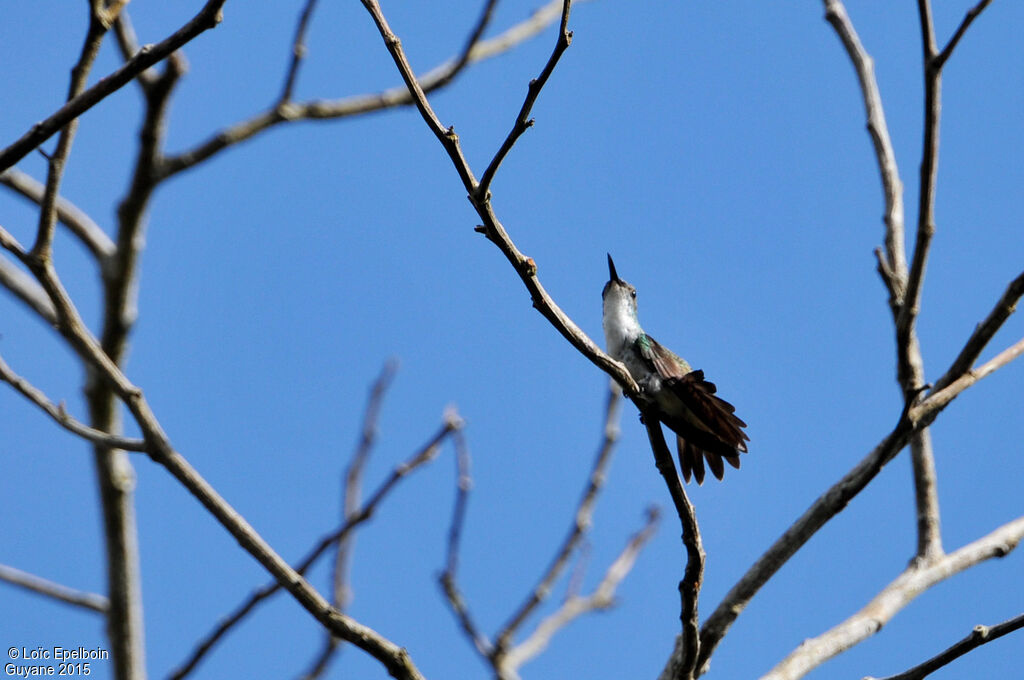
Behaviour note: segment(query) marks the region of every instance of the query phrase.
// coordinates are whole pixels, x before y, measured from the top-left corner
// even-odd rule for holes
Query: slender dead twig
[[[1015,549],[1024,536],[1024,516],[1000,527],[989,534],[929,564],[914,563],[874,597],[864,608],[832,629],[815,638],[806,640],[766,675],[761,680],[796,680],[825,661],[876,633],[896,614],[922,593],[936,584],[986,560],[1005,556]]]
[[[583,537],[590,526],[595,502],[604,484],[606,473],[619,433],[618,421],[619,417],[620,391],[615,383],[611,383],[606,401],[603,434],[587,483],[577,508],[572,526],[555,555],[551,563],[524,601],[503,626],[496,636],[496,646],[498,650],[505,650],[521,624],[549,595],[552,587],[566,566]]]
[[[443,441],[453,433],[458,432],[463,426],[462,421],[453,410],[445,413],[442,427],[429,441],[408,459],[396,466],[355,514],[337,529],[326,535],[296,564],[293,571],[303,576],[329,548],[347,537],[361,525],[371,519],[380,505],[401,480],[420,467],[435,458]],[[190,656],[169,675],[169,680],[179,680],[187,676],[217,643],[261,602],[282,589],[280,581],[275,580],[263,586],[252,593],[197,644]]]
[[[7,565],[0,564],[0,580],[68,604],[92,610],[105,615],[109,608],[109,602],[107,598],[98,594],[77,590],[51,581]]]
[[[497,660],[496,669],[500,678],[512,680],[518,679],[518,668],[541,653],[556,633],[581,615],[594,611],[608,609],[614,605],[614,596],[618,586],[631,570],[641,550],[656,530],[659,517],[658,510],[653,507],[648,509],[645,525],[631,537],[623,551],[609,567],[602,580],[592,593],[586,596],[570,595],[556,611],[541,621],[528,637]]]
[[[465,521],[469,495],[472,488],[471,457],[463,435],[456,433],[455,441],[456,491],[451,520],[448,533],[445,570],[438,576],[439,584],[462,629],[482,657],[489,659],[493,657],[495,647],[475,622],[457,584],[458,558],[460,549],[462,532]]]
[[[69,415],[62,403],[58,405],[49,400],[43,392],[10,369],[9,365],[0,356],[0,381],[10,384],[13,388],[46,413],[63,428],[91,442],[113,448],[138,452],[145,451],[146,447],[144,440],[115,436],[88,426]]]
[[[397,371],[397,361],[392,359],[386,362],[370,389],[358,443],[344,475],[342,490],[342,504],[341,517],[343,525],[347,523],[360,511],[360,498],[363,471],[376,440],[378,419],[384,396]],[[335,544],[335,557],[332,575],[332,604],[338,611],[345,611],[351,599],[351,587],[349,583],[349,572],[354,546],[354,533],[349,533]],[[324,673],[340,646],[340,639],[325,631],[325,639],[322,647],[301,677],[305,680],[314,680]]]
[[[278,99],[278,105],[291,101],[294,88],[302,62],[308,52],[305,43],[305,37],[317,0],[307,0],[297,23],[291,49],[291,59],[281,93]]]
[[[1001,637],[1024,627],[1024,614],[992,626],[977,625],[970,634],[941,653],[922,663],[901,673],[884,678],[880,680],[921,680],[940,668],[947,665],[956,659],[981,646]],[[869,677],[863,680],[878,680]]]

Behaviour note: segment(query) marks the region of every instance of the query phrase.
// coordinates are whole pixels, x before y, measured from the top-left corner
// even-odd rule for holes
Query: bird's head
[[[608,254],[609,280],[605,285],[602,294],[605,310],[610,311],[614,309],[628,310],[635,319],[637,313],[636,290],[632,285],[618,277],[613,260]]]

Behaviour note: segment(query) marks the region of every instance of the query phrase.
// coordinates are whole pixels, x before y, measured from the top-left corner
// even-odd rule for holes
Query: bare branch
[[[729,592],[704,624],[701,631],[701,644],[698,668],[703,669],[717,645],[736,619],[759,589],[829,520],[844,509],[847,505],[910,440],[913,433],[929,426],[943,409],[962,391],[1024,353],[1024,338],[977,369],[970,371],[941,391],[932,394],[919,403],[908,402],[895,428],[863,460],[814,502],[753,565]],[[933,564],[948,564],[948,555]],[[914,561],[923,568],[929,563]]]
[[[0,564],[0,580],[57,600],[69,604],[106,614],[109,607],[109,602],[106,597],[98,594],[76,590],[6,565]]]
[[[95,223],[89,215],[63,196],[58,196],[55,204],[57,219],[69,229],[85,246],[101,265],[114,253],[115,245],[99,225]],[[15,168],[11,168],[0,174],[0,183],[40,206],[44,201],[45,186],[29,175]]]
[[[57,310],[59,330],[83,361],[113,388],[118,398],[127,406],[148,444],[148,452],[153,460],[167,469],[232,535],[316,620],[340,637],[355,644],[379,661],[393,676],[402,680],[419,680],[422,676],[405,650],[368,627],[337,611],[300,575],[285,562],[259,534],[216,491],[174,448],[139,388],[132,383],[102,349],[86,327],[48,259],[41,261],[15,250],[41,283]],[[13,250],[12,244],[6,241],[0,245]]]
[[[334,100],[314,100],[299,102],[276,103],[267,110],[218,132],[208,140],[189,150],[167,158],[161,169],[168,176],[190,168],[221,151],[251,138],[279,124],[305,120],[330,120],[365,114],[415,103],[410,91],[404,84],[378,93],[358,95]],[[429,93],[450,83],[468,65],[502,54],[536,35],[559,16],[562,0],[552,0],[524,21],[514,25],[497,36],[476,42],[469,51],[453,57],[420,76],[419,81],[424,92]],[[483,23],[479,23],[473,32],[482,31]]]
[[[698,662],[698,670],[705,667],[717,645],[736,619],[759,589],[827,522],[844,508],[908,442],[913,428],[905,412],[891,432],[855,467],[817,499],[747,571],[728,593],[702,626]]]
[[[202,9],[189,21],[169,37],[155,45],[143,46],[136,55],[121,67],[98,81],[95,85],[73,98],[56,112],[43,121],[37,123],[18,140],[0,152],[0,172],[12,166],[66,125],[133,79],[141,72],[165,58],[201,33],[217,25],[221,17],[221,9],[227,0],[208,0]]]
[[[558,610],[540,622],[531,635],[521,643],[509,650],[505,656],[501,657],[498,669],[499,676],[505,678],[518,678],[518,668],[542,652],[556,633],[581,615],[597,610],[604,610],[614,606],[614,596],[618,586],[631,570],[640,551],[656,530],[659,512],[654,507],[648,509],[646,522],[643,528],[633,535],[624,549],[608,569],[600,583],[589,596],[570,596]]]
[[[941,557],[944,551],[942,546],[940,513],[938,502],[937,479],[932,441],[929,429],[923,429],[914,433],[910,441],[911,457],[914,481],[917,534],[917,547],[914,559],[929,562]]]
[[[863,46],[843,5],[839,0],[825,0],[826,18],[836,31],[857,72],[868,118],[868,129],[872,139],[885,197],[885,220],[886,226],[885,253],[877,249],[878,271],[889,293],[889,307],[897,329],[897,376],[905,401],[910,400],[924,383],[924,367],[918,339],[912,323],[905,325],[909,318],[904,313],[907,300],[908,273],[905,249],[903,189],[887,127],[880,94],[874,74],[873,61]],[[923,431],[915,434],[911,441],[911,455],[913,467],[918,534],[917,559],[930,560],[942,554],[940,518],[934,460],[930,435]]]
[[[926,566],[913,564],[879,593],[861,610],[839,625],[817,637],[805,641],[765,676],[761,680],[796,680],[826,661],[876,633],[896,614],[922,593],[936,584],[993,557],[1003,557],[1013,550],[1024,537],[1024,516],[1000,527],[991,533],[945,556]]]
[[[357,513],[336,530],[325,536],[297,563],[294,569],[297,574],[304,575],[317,559],[331,547],[348,536],[357,528],[371,518],[378,507],[399,482],[416,469],[435,458],[442,442],[451,434],[460,430],[464,424],[455,412],[451,411],[445,414],[443,425],[437,433],[411,457],[394,468],[388,478],[380,485]],[[242,620],[262,601],[282,589],[282,584],[275,580],[255,591],[230,614],[223,618],[216,628],[201,640],[187,660],[170,674],[169,680],[179,680],[187,676],[224,635]]]
[[[618,421],[619,417],[620,391],[616,383],[612,382],[607,396],[602,440],[599,447],[588,481],[577,508],[572,526],[549,566],[528,596],[496,636],[498,650],[506,649],[521,624],[550,593],[552,586],[564,569],[591,524],[594,504],[605,480],[606,473],[619,433]]]
[[[904,672],[881,679],[884,680],[921,680],[935,671],[967,653],[985,644],[1024,627],[1024,614],[992,626],[977,625],[969,635],[946,650],[925,662]],[[870,677],[863,680],[876,680]]]
[[[138,452],[145,451],[146,445],[142,439],[133,439],[115,436],[92,428],[75,419],[66,412],[63,403],[59,405],[52,403],[43,392],[12,371],[7,363],[0,356],[0,381],[8,383],[17,391],[45,412],[63,428],[91,442],[114,448]]]

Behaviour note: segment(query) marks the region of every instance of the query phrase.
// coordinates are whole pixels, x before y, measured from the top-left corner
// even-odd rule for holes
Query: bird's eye
[[[635,299],[637,296],[636,290],[632,290],[630,291],[631,297]]]

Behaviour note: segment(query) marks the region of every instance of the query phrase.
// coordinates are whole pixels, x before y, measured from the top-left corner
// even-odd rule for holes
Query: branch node
[[[520,261],[520,267],[521,271],[525,276],[532,277],[536,276],[537,272],[537,266],[532,257],[526,257]]]

